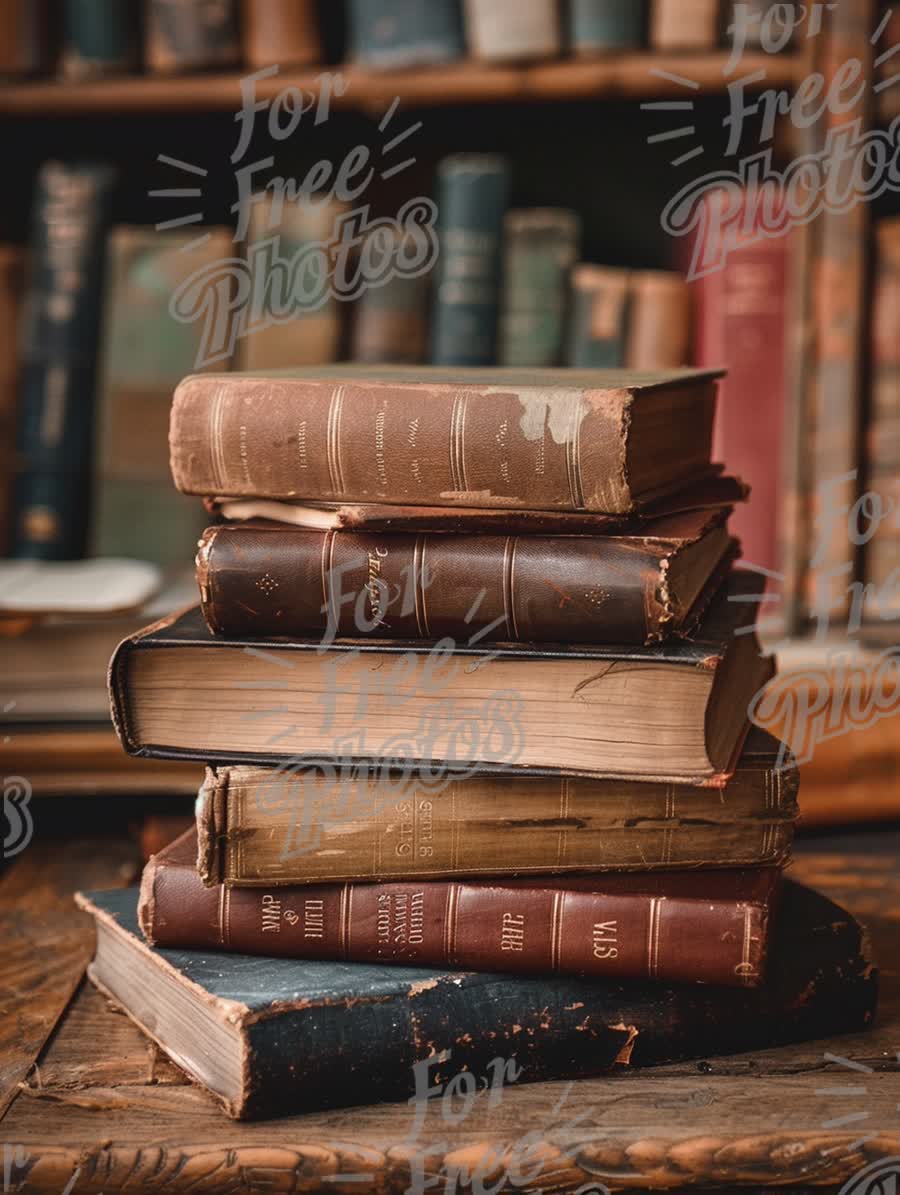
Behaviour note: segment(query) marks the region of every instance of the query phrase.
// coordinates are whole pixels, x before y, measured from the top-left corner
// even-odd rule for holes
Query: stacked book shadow
[[[773,670],[754,633],[763,582],[733,565],[740,551],[727,520],[746,490],[709,457],[718,375],[708,372],[327,369],[188,377],[175,392],[170,441],[176,488],[203,498],[217,520],[204,534],[196,562],[200,605],[124,640],[111,662],[111,688],[118,733],[130,754],[207,763],[194,828],[149,861],[139,892],[82,895],[99,931],[91,978],[235,1117],[410,1096],[420,1063],[445,1053],[440,1076],[483,1070],[499,1055],[515,1058],[523,1081],[586,1074],[861,1029],[874,1015],[875,975],[860,926],[841,908],[784,878],[797,814],[797,773],[784,746],[751,724],[750,713]]]

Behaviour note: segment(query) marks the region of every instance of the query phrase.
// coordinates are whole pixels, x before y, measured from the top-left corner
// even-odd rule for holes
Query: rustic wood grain
[[[103,839],[64,844],[41,838],[40,815],[35,811],[35,838],[0,880],[0,1002],[0,1118],[12,1099],[79,983],[92,953],[94,937],[92,922],[73,906],[72,894],[78,887],[107,888],[122,886],[133,879],[137,860],[135,846],[119,839]]]
[[[446,1119],[439,1101],[431,1100],[420,1133],[411,1137],[414,1110],[404,1103],[338,1110],[259,1123],[236,1123],[225,1118],[214,1101],[150,1048],[138,1030],[89,986],[83,987],[3,1121],[3,1139],[12,1146],[9,1191],[60,1193],[78,1171],[71,1195],[128,1192],[334,1191],[339,1195],[391,1195],[407,1190],[418,1172],[442,1191],[514,1188],[563,1193],[609,1190],[779,1188],[788,1183],[819,1190],[837,1188],[870,1161],[900,1155],[900,984],[896,972],[900,927],[900,835],[871,837],[879,851],[802,850],[793,870],[798,878],[815,883],[856,912],[864,905],[871,907],[870,929],[885,966],[880,1014],[872,1032],[706,1061],[694,1061],[595,1079],[505,1087],[498,1099],[482,1090],[469,1116]],[[863,1120],[837,1125],[842,1116],[864,1113]]]
[[[684,87],[653,72],[673,72],[696,82],[700,93],[724,93],[727,77],[724,69],[731,51],[699,53],[630,53],[585,60],[562,60],[515,66],[462,62],[397,72],[368,70],[348,63],[329,68],[287,69],[257,84],[257,95],[270,100],[289,86],[317,93],[323,69],[338,72],[349,83],[344,94],[332,93],[335,106],[382,111],[400,93],[406,106],[674,95],[682,100]],[[73,83],[45,81],[0,86],[0,116],[87,113],[182,113],[190,111],[238,110],[241,105],[240,72],[165,77],[139,76]],[[742,73],[765,72],[760,87],[786,87],[797,81],[799,57],[789,54],[747,53],[741,61]]]

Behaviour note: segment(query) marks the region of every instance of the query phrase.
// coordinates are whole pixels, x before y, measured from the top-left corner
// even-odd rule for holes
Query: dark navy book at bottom
[[[97,920],[97,950],[89,977],[183,1068],[221,1101],[230,1116],[248,1118],[406,1098],[416,1093],[425,1059],[430,1084],[442,1083],[463,1070],[484,1075],[497,1058],[515,1060],[520,1082],[578,1077],[619,1068],[742,1051],[859,1030],[871,1022],[876,1004],[877,976],[862,928],[850,915],[821,895],[789,881],[785,885],[768,982],[756,989],[644,982],[610,983],[562,977],[527,977],[366,964],[310,962],[222,953],[154,949],[146,944],[137,926],[137,889],[78,895],[77,902]]]

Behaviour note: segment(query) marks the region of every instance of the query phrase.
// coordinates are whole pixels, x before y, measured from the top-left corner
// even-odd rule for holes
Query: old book
[[[208,632],[198,610],[157,623],[120,644],[110,666],[114,716],[126,750],[133,754],[232,763],[372,759],[382,771],[399,758],[407,769],[432,763],[437,772],[528,769],[572,774],[613,775],[721,786],[734,770],[747,727],[748,703],[771,675],[771,662],[761,656],[751,628],[760,587],[755,576],[735,574],[691,639],[637,647],[501,644],[492,648],[416,641],[314,640],[248,640],[216,638]]]
[[[503,295],[500,325],[499,364],[512,367],[543,367],[561,364],[567,315],[570,272],[578,256],[580,223],[576,213],[565,209],[535,208],[507,213],[504,223],[504,254]]]
[[[12,532],[12,518],[14,459],[14,448],[16,437],[20,346],[19,333],[25,274],[25,253],[18,245],[0,244],[0,556],[7,554]]]
[[[214,526],[204,532],[196,562],[203,614],[212,633],[233,636],[318,636],[331,627],[339,636],[401,639],[438,638],[566,642],[644,643],[689,631],[701,616],[738,547],[726,528],[728,511],[688,513],[648,523],[640,537],[319,532],[266,523]]]
[[[304,196],[284,203],[281,198],[267,193],[254,197],[245,249],[252,282],[252,297],[242,314],[244,321],[236,349],[237,367],[247,370],[278,369],[336,361],[342,336],[341,304],[335,295],[316,287],[306,291],[310,281],[292,287],[289,279],[298,279],[299,264],[315,245],[335,245],[341,233],[340,218],[349,210],[345,203],[323,199],[314,201]]]
[[[351,883],[282,888],[275,892],[254,888],[205,886],[197,870],[198,844],[194,827],[149,861],[143,872],[138,913],[141,929],[150,944],[191,950],[230,949],[243,953],[343,962],[406,964],[519,973],[573,974],[598,979],[634,978],[756,986],[765,972],[771,918],[782,872],[777,867],[734,870],[612,873],[587,877],[449,881],[415,879],[407,882]]]
[[[569,47],[575,54],[586,55],[639,48],[643,43],[645,35],[646,14],[644,4],[629,0],[569,0]]]
[[[782,508],[781,459],[788,379],[787,298],[790,237],[762,237],[730,247],[724,262],[692,283],[696,301],[696,361],[699,365],[716,363],[727,367],[726,378],[722,385],[714,441],[714,456],[726,460],[752,488],[754,502],[735,516],[735,530],[741,539],[747,561],[772,570],[779,568],[777,537]],[[718,219],[712,208],[726,202],[723,191],[707,196],[709,227]],[[753,199],[746,195],[747,211]]]
[[[875,229],[875,268],[871,340],[871,378],[865,488],[878,496],[882,518],[868,527],[874,532],[863,547],[865,582],[871,587],[865,595],[865,613],[868,618],[883,620],[900,617],[900,586],[896,582],[900,568],[900,429],[900,261],[900,217],[879,221]]]
[[[168,463],[168,422],[172,391],[185,374],[197,369],[203,324],[176,319],[170,312],[171,296],[190,278],[232,256],[231,231],[224,228],[208,228],[201,244],[196,226],[188,232],[121,225],[111,231],[108,242],[104,324],[101,355],[91,542],[96,555],[137,556],[167,567],[179,565],[190,558],[205,523],[204,512],[196,502],[173,491]],[[204,301],[202,284],[197,284],[197,310]],[[205,287],[211,295],[213,282]]]
[[[517,534],[528,533],[575,535],[641,535],[648,520],[695,510],[715,510],[746,500],[749,490],[739,479],[725,475],[721,466],[711,466],[708,471],[693,481],[630,514],[608,515],[594,512],[552,511],[499,508],[404,506],[388,504],[355,504],[295,502],[260,499],[205,498],[204,505],[210,515],[235,521],[264,520],[311,530],[402,531]]]
[[[576,368],[617,368],[624,366],[629,304],[630,272],[626,270],[580,263],[573,271],[567,355],[567,365]]]
[[[176,486],[181,492],[212,496],[463,506],[628,512],[702,474],[709,466],[717,372],[630,373],[625,371],[515,371],[333,366],[265,375],[202,375],[186,378],[175,392],[170,427],[171,467]]]
[[[241,47],[237,7],[237,0],[144,0],[145,34],[145,65],[150,72],[171,73],[237,65],[240,60]]]
[[[632,271],[629,280],[628,326],[625,349],[625,363],[628,368],[639,370],[663,370],[688,364],[691,356],[692,306],[690,289],[681,275],[666,271]]]
[[[426,361],[428,354],[429,320],[428,316],[429,278],[427,272],[416,275],[402,275],[395,272],[382,284],[366,287],[355,304],[352,343],[352,360],[367,364],[413,364]],[[414,239],[408,234],[402,237],[383,228],[370,233],[369,244],[374,261],[380,260],[386,242],[393,244],[397,251],[410,253],[415,250]]]
[[[65,34],[61,65],[63,74],[69,78],[76,79],[125,73],[136,69],[138,62],[138,8],[136,4],[124,4],[119,0],[65,0],[64,16]]]
[[[733,777],[714,800],[703,788],[637,782],[543,777],[472,777],[435,789],[412,778],[406,786],[338,771],[332,777],[314,769],[231,767],[208,769],[196,808],[200,873],[205,883],[257,887],[353,881],[664,869],[783,864],[789,856],[797,810],[798,774],[789,757],[783,767],[776,766],[780,744],[764,732],[752,729]]]
[[[299,961],[201,951],[160,950],[149,947],[138,932],[135,889],[82,895],[76,899],[96,920],[98,948],[88,976],[193,1079],[214,1093],[230,1116],[246,1118],[408,1097],[434,1082],[429,1060],[448,1052],[440,1073],[444,1082],[463,1071],[483,1075],[500,1050],[524,1069],[520,1082],[575,1077],[621,1067],[736,1052],[862,1030],[872,1021],[877,997],[877,973],[864,931],[847,912],[815,892],[786,880],[770,952],[769,980],[755,988],[586,980],[570,977],[527,977],[392,966]]]
[[[719,0],[650,0],[650,25],[649,40],[651,49],[660,51],[675,50],[696,50],[713,49],[719,42]]]
[[[13,554],[20,557],[51,559],[77,558],[84,553],[89,517],[96,362],[102,303],[103,262],[108,211],[115,175],[111,167],[49,162],[40,167],[33,206],[31,254],[23,314],[22,354],[20,371],[14,515]]]
[[[455,60],[465,56],[460,0],[430,0],[426,5],[417,0],[350,0],[348,10],[351,58],[362,65],[382,69],[426,65]]]
[[[438,166],[439,256],[437,264],[432,334],[432,362],[436,365],[486,366],[495,362],[501,264],[502,232],[510,185],[510,166],[503,156],[487,154],[460,154],[444,158]]]
[[[316,0],[242,0],[242,23],[243,56],[247,65],[253,68],[261,68],[272,65],[306,65],[320,61],[322,54],[319,38]]]
[[[47,0],[5,0],[0,6],[0,79],[14,79],[47,73],[52,69],[54,53],[50,16]]]
[[[561,45],[560,17],[558,0],[465,0],[466,27],[467,39],[472,55],[479,59],[491,61],[518,61],[554,57],[559,54]]]

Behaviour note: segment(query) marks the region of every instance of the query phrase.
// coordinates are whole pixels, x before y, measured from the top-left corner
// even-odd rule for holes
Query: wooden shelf
[[[405,105],[440,105],[538,100],[546,101],[724,94],[728,51],[697,54],[635,53],[600,59],[554,61],[519,67],[490,66],[473,62],[405,71],[377,72],[352,66],[290,70],[256,84],[260,98],[272,98],[289,84],[314,92],[322,70],[339,71],[349,84],[343,97],[334,97],[334,103],[345,107],[382,110],[398,94]],[[43,115],[123,114],[234,110],[240,105],[240,72],[174,77],[140,76],[76,83],[55,80],[0,86],[0,115],[38,116]],[[740,66],[740,76],[763,69],[767,77],[757,89],[790,87],[798,77],[800,60],[796,55],[745,54]],[[695,89],[659,75],[662,71],[697,83]]]

